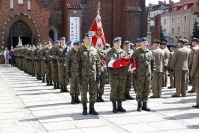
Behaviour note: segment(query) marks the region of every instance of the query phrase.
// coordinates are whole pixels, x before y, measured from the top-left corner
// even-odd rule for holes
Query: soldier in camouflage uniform
[[[120,62],[118,63],[119,67],[111,66],[109,64],[114,61],[115,63],[117,59],[118,60],[120,60],[122,58],[127,56],[127,53],[119,47],[121,47],[121,37],[116,37],[113,41],[113,48],[110,49],[107,55],[107,62],[108,66],[109,78],[111,88],[110,99],[113,105],[113,113],[117,113],[117,111],[122,112],[126,112],[126,111],[122,106],[122,101],[124,101],[124,95],[126,80],[127,78],[126,73],[126,67],[124,66],[120,67]],[[118,102],[118,107],[116,106],[116,102]]]
[[[94,106],[96,100],[97,84],[98,81],[96,80],[99,80],[99,75],[97,75],[100,71],[100,62],[99,55],[97,49],[92,46],[92,38],[90,34],[88,32],[84,37],[84,46],[81,46],[77,53],[76,58],[75,58],[79,65],[78,69],[77,67],[78,82],[80,85],[81,96],[81,100],[83,107],[83,115],[87,115],[87,92],[89,91],[90,98],[89,99],[90,104],[89,113],[94,115],[98,115],[99,114],[95,111]]]
[[[52,61],[51,65],[52,71],[52,79],[54,83],[54,89],[59,89],[59,83],[58,68],[59,54],[60,41],[58,40],[56,40],[52,49],[52,52],[50,54]]]
[[[127,71],[127,78],[126,83],[125,90],[124,94],[125,92],[124,99],[126,99],[133,100],[134,98],[130,96],[130,92],[132,83],[132,74],[129,70],[128,71],[129,67],[130,66],[126,67]],[[133,54],[134,51],[132,50],[130,50],[130,41],[125,41],[123,46],[123,50],[126,51],[127,55],[127,57],[131,58]]]
[[[65,63],[65,56],[67,52],[67,47],[65,41],[65,37],[61,37],[60,40],[61,46],[60,44],[59,53],[59,57],[58,68],[59,84],[61,87],[61,91],[60,91],[61,93],[65,92],[69,92],[68,91],[66,87],[66,80],[65,75],[66,77],[65,73],[66,69],[65,71],[66,66],[65,68],[66,64]]]
[[[37,76],[37,78],[36,76],[37,80],[41,80],[41,60],[39,54],[42,48],[42,44],[40,43],[39,42],[35,51],[36,56],[35,59],[35,72]]]
[[[151,84],[151,77],[154,70],[155,72],[155,59],[153,53],[147,47],[148,44],[147,39],[146,37],[143,37],[140,42],[141,46],[135,50],[133,56],[136,61],[136,70],[133,71],[133,76],[137,83],[137,92],[136,99],[138,103],[138,106],[137,111],[141,111],[141,109],[146,111],[150,111],[151,109],[147,107],[147,103],[148,99],[149,91]],[[143,106],[142,104],[143,101]]]
[[[101,50],[100,52],[99,50],[99,55],[101,59],[100,58],[101,62],[101,72],[99,76],[98,90],[97,93],[97,102],[104,102],[103,97],[102,99],[102,95],[104,94],[104,88],[107,81],[107,76],[106,78],[107,74],[107,72],[106,61],[105,63],[107,54],[108,51],[106,50]]]
[[[81,45],[80,46],[80,41],[75,41],[73,45],[74,45],[74,48],[69,51],[66,56],[66,73],[67,81],[70,77],[70,90],[71,100],[71,104],[80,103],[80,101],[78,97],[80,93],[79,91],[79,87],[77,81],[77,68],[75,67],[80,67],[77,65],[79,65],[77,61],[75,60],[77,52]]]

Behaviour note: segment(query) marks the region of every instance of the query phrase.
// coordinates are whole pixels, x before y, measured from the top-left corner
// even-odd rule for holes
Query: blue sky
[[[146,5],[150,4],[149,3],[149,2],[153,4],[157,4],[158,2],[159,1],[163,1],[165,0],[146,0]],[[179,0],[173,0],[175,3],[181,1]],[[167,3],[169,3],[169,0],[166,0]]]

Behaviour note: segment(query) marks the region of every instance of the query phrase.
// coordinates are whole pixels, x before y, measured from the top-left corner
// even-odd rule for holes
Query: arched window
[[[56,41],[58,38],[58,34],[56,28],[52,26],[53,27],[50,27],[49,33],[49,37],[54,41]]]
[[[150,26],[155,26],[155,24],[154,20],[151,20],[150,22]]]

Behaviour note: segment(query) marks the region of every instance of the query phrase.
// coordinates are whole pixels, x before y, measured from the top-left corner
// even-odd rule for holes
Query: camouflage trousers
[[[128,72],[127,77],[125,89],[126,92],[130,92],[132,84],[132,76],[131,72]]]
[[[52,74],[52,79],[54,83],[59,83],[58,69],[58,62],[55,62],[51,64]]]
[[[44,77],[45,75],[45,74],[44,61],[42,59],[41,64],[41,76]]]
[[[37,61],[36,63],[35,72],[37,76],[41,76],[41,65],[40,61]]]
[[[85,75],[87,76],[82,76],[82,85],[80,87],[81,96],[81,100],[82,104],[86,104],[88,102],[87,97],[87,92],[89,92],[89,99],[90,103],[95,103],[96,99],[97,88],[97,84],[95,79],[96,79],[95,75]]]
[[[67,86],[68,83],[66,77],[66,65],[65,67],[64,63],[60,63],[59,61],[58,66],[58,71],[59,83],[61,87],[63,87]]]
[[[126,78],[127,80],[126,73],[124,72],[119,73],[121,74],[114,74],[114,71],[116,70],[109,70],[109,80],[111,88],[110,96],[110,100],[113,102],[118,101],[124,101],[124,94],[125,90]]]
[[[104,93],[104,88],[107,81],[106,78],[106,71],[102,71],[104,72],[101,72],[100,77],[99,81],[100,80],[98,87],[98,93],[97,94],[103,95]]]
[[[148,101],[148,97],[151,86],[151,76],[149,75],[144,74],[142,75],[143,74],[138,74],[137,77],[136,84],[137,84],[136,88],[137,86],[136,100],[139,102],[146,102]]]
[[[77,76],[73,73],[71,73],[70,84],[70,95],[72,96],[79,95],[80,94],[78,82],[77,84]]]
[[[51,66],[51,62],[49,61],[45,63],[44,66],[45,71],[46,75],[46,80],[52,80],[52,75]]]

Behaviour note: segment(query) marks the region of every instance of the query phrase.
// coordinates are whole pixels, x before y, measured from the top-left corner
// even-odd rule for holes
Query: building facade
[[[65,36],[69,42],[71,38],[72,24],[76,23],[78,28],[75,33],[79,35],[77,39],[82,39],[82,35],[88,31],[97,14],[97,10],[98,4],[96,0],[0,0],[0,53],[7,47],[16,46],[18,42],[18,37],[21,36],[23,44],[36,44],[41,41],[55,40],[60,38],[61,36]],[[147,13],[145,9],[145,0],[97,0],[101,2],[100,13],[101,17],[106,39],[108,43],[111,43],[114,37],[119,36],[123,37],[123,41],[127,39],[135,43],[136,37],[146,36],[147,32]]]
[[[194,22],[199,20],[197,16],[193,15],[194,12],[197,8],[196,3],[195,5],[196,0],[180,0],[180,2],[174,4],[174,5],[167,9],[165,11],[162,15],[161,18],[162,25],[165,35],[169,44],[175,44],[178,40],[180,38],[184,38],[190,41],[192,41],[191,40],[193,33],[192,34],[193,30]]]

